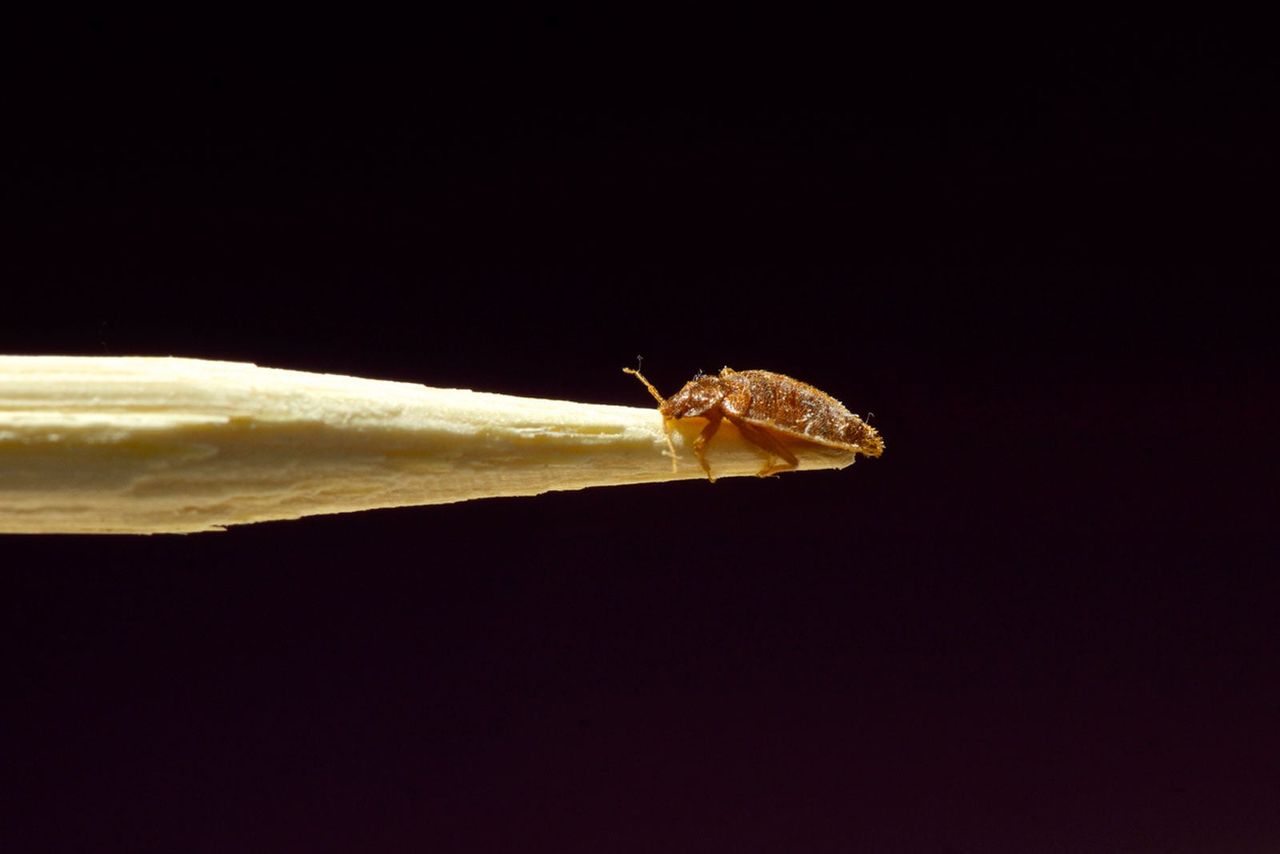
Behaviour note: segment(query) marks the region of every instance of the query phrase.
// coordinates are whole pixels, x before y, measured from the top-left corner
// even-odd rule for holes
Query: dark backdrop
[[[725,364],[791,373],[874,415],[888,452],[843,472],[632,487],[274,523],[191,537],[0,538],[6,850],[257,851],[1265,851],[1280,845],[1280,720],[1273,316],[1262,297],[1276,278],[1277,100],[1266,41],[1250,45],[1246,26],[958,20],[697,20],[656,13],[622,21],[549,10],[495,19],[383,22],[69,18],[15,37],[5,89],[0,352],[192,356],[581,401],[649,405],[642,387],[618,371],[637,360],[662,390]]]

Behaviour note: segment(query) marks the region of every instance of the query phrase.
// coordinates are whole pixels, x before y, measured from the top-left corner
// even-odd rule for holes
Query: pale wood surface
[[[433,504],[599,486],[706,478],[689,449],[703,422],[695,418],[676,423],[673,435],[679,464],[673,473],[658,410],[518,397],[186,358],[0,356],[0,533],[181,533],[217,530],[229,525],[398,506]],[[718,478],[757,474],[765,459],[727,422],[709,447],[708,458]],[[802,469],[843,468],[854,461],[850,452],[807,444],[794,446]]]

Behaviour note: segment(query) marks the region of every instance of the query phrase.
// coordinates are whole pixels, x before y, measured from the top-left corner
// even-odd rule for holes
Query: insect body
[[[736,426],[743,438],[762,449],[768,457],[765,466],[758,474],[762,477],[798,467],[798,458],[786,447],[785,440],[807,442],[877,457],[883,452],[883,442],[878,433],[836,399],[809,385],[781,374],[761,370],[735,371],[725,366],[718,375],[698,375],[670,398],[665,398],[637,370],[626,368],[625,372],[635,375],[657,400],[668,431],[668,443],[674,462],[675,452],[669,433],[670,421],[690,417],[706,418],[708,423],[693,443],[694,453],[709,479],[714,480],[705,455],[706,446],[726,419]]]

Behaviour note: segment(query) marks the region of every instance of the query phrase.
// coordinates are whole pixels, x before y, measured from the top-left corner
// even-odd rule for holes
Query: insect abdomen
[[[847,409],[842,403],[810,385],[780,374],[764,371],[745,371],[738,374],[750,383],[751,401],[746,417],[750,420],[769,423],[784,432],[824,444],[851,446],[871,456],[879,456],[884,446],[876,431]]]
[[[855,415],[851,415],[850,419],[845,426],[843,432],[843,439],[846,444],[855,446],[862,452],[869,456],[879,457],[883,451],[883,441],[877,431]]]

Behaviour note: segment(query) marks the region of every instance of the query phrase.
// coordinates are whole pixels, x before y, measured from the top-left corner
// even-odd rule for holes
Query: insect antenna
[[[636,376],[646,387],[657,402],[661,405],[665,403],[665,399],[657,390],[637,369],[627,368],[622,368],[623,372]]]
[[[663,415],[663,428],[668,448],[668,453],[671,459],[673,473],[678,472],[678,459],[671,433],[671,421]],[[658,403],[660,408],[667,402],[657,390],[637,369],[623,368],[624,373],[635,375],[646,387]]]

